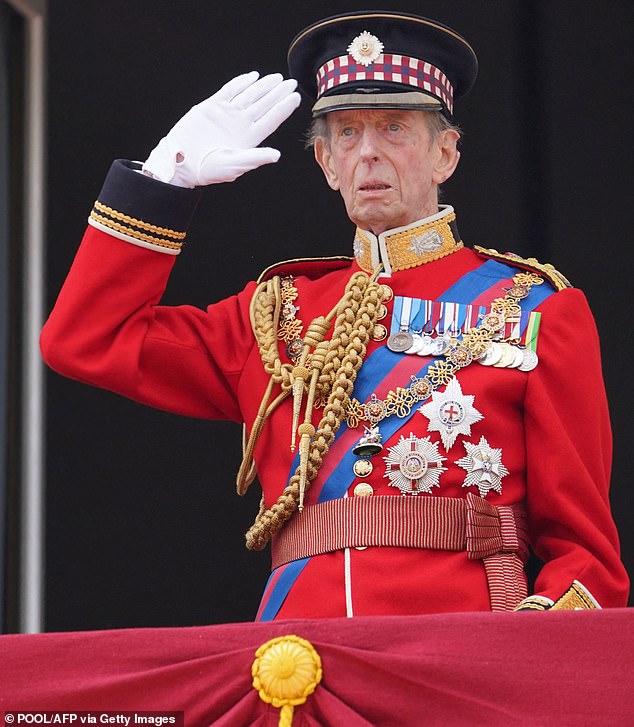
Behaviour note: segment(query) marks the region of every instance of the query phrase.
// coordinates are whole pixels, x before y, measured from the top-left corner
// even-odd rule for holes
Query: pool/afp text
[[[84,725],[109,725],[125,727],[135,727],[139,725],[151,725],[155,727],[184,727],[184,712],[180,711],[169,712],[163,711],[82,711],[26,711],[4,711],[4,724],[10,727],[21,725],[74,725],[74,727],[80,727]]]

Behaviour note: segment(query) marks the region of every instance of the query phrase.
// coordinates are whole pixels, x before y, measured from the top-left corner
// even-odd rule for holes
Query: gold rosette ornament
[[[253,686],[263,701],[281,709],[279,727],[289,727],[292,723],[294,707],[303,704],[315,690],[322,678],[322,668],[320,656],[309,641],[294,635],[287,635],[270,640],[261,645],[256,652],[252,666]]]

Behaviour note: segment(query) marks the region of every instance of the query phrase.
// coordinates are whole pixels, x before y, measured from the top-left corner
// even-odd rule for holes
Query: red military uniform
[[[529,544],[544,562],[534,590],[545,602],[557,600],[574,580],[582,583],[601,606],[624,606],[629,582],[619,558],[618,540],[608,503],[611,438],[594,323],[582,292],[570,287],[555,291],[556,273],[530,291],[526,313],[542,313],[536,349],[540,362],[530,371],[471,363],[458,372],[454,402],[471,413],[456,432],[416,406],[403,420],[393,416],[381,423],[383,451],[369,459],[372,471],[360,477],[351,470],[352,449],[365,430],[344,426],[306,495],[306,506],[355,495],[355,487],[363,480],[372,496],[404,498],[397,487],[400,444],[407,439],[413,452],[426,451],[429,467],[421,478],[427,489],[408,499],[445,498],[519,508],[526,512]],[[250,431],[268,380],[250,324],[249,307],[256,285],[251,282],[240,294],[202,309],[159,306],[175,257],[156,251],[178,252],[197,194],[150,180],[118,162],[111,171],[75,261],[41,338],[45,361],[61,373],[155,407],[196,417],[244,422]],[[272,575],[261,606],[260,618],[312,617],[478,610],[491,609],[490,585],[481,559],[469,557],[465,550],[405,547],[348,547],[282,564]],[[418,320],[438,327],[436,300],[457,305],[440,310],[444,316],[487,311],[524,263],[509,258],[498,262],[445,238],[442,256],[430,255],[410,229],[376,238],[359,230],[355,243],[355,260],[305,264],[305,276],[292,266],[299,311],[291,311],[304,325],[329,311],[340,299],[352,272],[372,268],[381,258],[394,268],[390,276],[379,279],[395,293],[382,324],[395,331],[402,327],[404,301],[430,310]],[[289,446],[292,406],[289,400],[276,409],[264,429],[254,455],[267,506],[275,502],[295,468]],[[409,384],[434,357],[387,352],[385,340],[371,342],[354,391],[361,403]],[[405,259],[404,270],[389,255],[398,247]],[[488,476],[474,453],[489,455]],[[436,232],[434,220],[410,227]],[[447,212],[437,216],[445,234]],[[280,360],[289,361],[280,342]],[[447,407],[450,420],[458,409]]]

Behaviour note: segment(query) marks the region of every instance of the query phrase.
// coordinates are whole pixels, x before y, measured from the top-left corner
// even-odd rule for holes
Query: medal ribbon
[[[526,347],[531,351],[536,352],[538,332],[541,319],[541,312],[535,311],[531,311],[529,315],[524,338]]]
[[[517,268],[492,260],[487,260],[478,268],[467,273],[438,297],[438,320],[440,320],[440,302],[472,303],[474,309],[486,305],[495,297],[504,297],[504,288],[512,285]],[[357,459],[352,450],[359,437],[358,429],[350,429],[342,421],[316,481],[312,493],[318,492],[318,503],[343,497],[356,477],[351,466]],[[421,363],[417,356],[404,356],[390,351],[385,345],[374,351],[364,362],[355,381],[354,394],[359,402],[366,402],[374,392],[396,388],[410,377],[405,373],[412,370]],[[256,620],[269,621],[274,619],[296,580],[311,558],[306,558],[281,566],[272,572],[266,586]],[[392,416],[381,421],[381,432],[384,442],[389,439],[410,420],[418,408],[413,406],[409,414],[403,418]],[[530,296],[520,301],[521,309],[529,311],[540,304],[555,291],[548,284],[532,287]],[[400,323],[402,319],[402,301],[397,309],[398,300],[395,296],[392,325],[394,331],[394,318]],[[420,378],[424,377],[433,361],[429,361],[413,374]],[[288,480],[294,474],[299,464],[299,454],[296,454],[291,465]],[[539,320],[538,316],[533,323],[536,337]],[[318,484],[320,479],[323,483],[319,491]]]
[[[433,309],[434,301],[425,301],[425,308],[426,322],[423,327],[424,333],[429,334],[433,331],[432,320]]]
[[[490,311],[490,306],[477,305],[438,300],[434,301],[395,296],[395,311],[398,307],[399,315],[398,321],[393,318],[391,332],[407,331],[442,334],[447,331],[454,335],[464,333],[478,325],[481,316]],[[504,338],[513,339],[528,347],[528,342],[532,342],[532,350],[536,349],[540,313],[527,309],[524,299],[518,302],[523,309],[519,319],[505,322]],[[539,304],[531,300],[531,308]],[[544,301],[540,298],[539,303]]]

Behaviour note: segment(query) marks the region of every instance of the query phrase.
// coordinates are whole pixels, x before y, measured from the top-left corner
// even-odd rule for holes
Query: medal
[[[502,351],[501,357],[493,366],[500,368],[507,368],[511,365],[515,358],[515,352],[513,348],[510,344],[505,343],[501,343],[497,345],[499,345]]]
[[[447,351],[449,347],[449,343],[444,337],[438,337],[432,340],[430,349],[430,354],[436,357],[441,356]]]
[[[467,475],[463,483],[463,487],[476,486],[481,497],[485,498],[489,491],[493,490],[499,494],[502,492],[501,479],[510,473],[502,463],[502,449],[491,448],[483,435],[477,445],[469,442],[463,442],[467,455],[455,463],[467,471]]]
[[[533,370],[537,366],[538,362],[538,358],[537,353],[527,348],[522,351],[523,357],[523,361],[518,367],[519,370],[527,372]]]
[[[402,353],[411,348],[414,342],[414,337],[409,331],[411,326],[412,310],[413,300],[408,298],[399,299],[400,304],[395,306],[393,324],[398,324],[398,329],[390,334],[386,343],[387,347],[392,351],[396,353]]]
[[[391,351],[398,353],[402,353],[411,347],[414,341],[413,335],[406,331],[400,331],[390,335],[386,344]]]
[[[429,356],[431,349],[431,338],[426,334],[421,335],[419,334],[413,334],[413,343],[411,347],[404,352],[411,355]]]
[[[420,356],[431,356],[433,338],[427,334],[423,334],[421,337],[421,341],[419,349],[416,353]]]
[[[495,364],[501,358],[502,354],[502,349],[500,345],[496,342],[490,342],[483,355],[478,359],[478,363],[485,366],[491,366]]]
[[[440,475],[448,468],[442,466],[442,462],[446,459],[439,454],[437,443],[430,442],[430,438],[420,439],[411,433],[408,438],[401,437],[397,444],[389,448],[389,453],[384,459],[386,463],[385,477],[389,478],[391,486],[395,486],[405,495],[416,495],[422,492],[429,493],[434,486],[438,488]]]
[[[513,360],[509,366],[509,368],[518,368],[523,362],[524,358],[522,349],[518,348],[517,346],[513,346],[514,352],[514,356]]]
[[[458,435],[471,436],[471,425],[483,419],[481,414],[473,405],[474,395],[463,395],[459,381],[454,377],[450,381],[443,392],[434,392],[430,401],[420,407],[419,412],[429,419],[428,431],[439,431],[445,449],[448,453],[455,442]]]
[[[524,363],[524,351],[518,346],[514,346],[515,350],[515,358],[513,361],[512,368],[517,369]]]
[[[403,352],[409,355],[416,355],[421,342],[421,338],[420,335],[415,333],[416,334],[412,334],[412,345]]]
[[[404,352],[411,355],[415,355],[424,356],[429,355],[428,351],[429,349],[429,338],[430,337],[418,334],[413,334],[413,343],[411,347]]]

